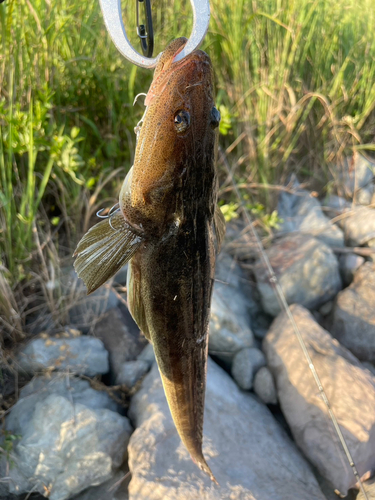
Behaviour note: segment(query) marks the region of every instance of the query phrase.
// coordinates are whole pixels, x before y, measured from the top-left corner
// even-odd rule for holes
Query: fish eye
[[[214,105],[213,108],[211,110],[211,127],[214,129],[218,127],[221,119],[221,116],[219,111]]]
[[[186,131],[189,128],[190,124],[190,115],[187,111],[183,110],[180,110],[175,114],[174,119],[175,127],[178,133],[182,133]]]

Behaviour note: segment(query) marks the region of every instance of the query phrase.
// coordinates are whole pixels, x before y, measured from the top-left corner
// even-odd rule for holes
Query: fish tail
[[[204,457],[202,451],[198,456],[191,454],[191,457],[194,463],[204,472],[205,472],[216,485],[220,486],[218,482],[213,474]]]
[[[190,378],[186,379],[181,383],[172,382],[160,371],[165,393],[176,428],[181,439],[193,461],[201,470],[207,474],[214,483],[218,485],[218,483],[206,461],[203,455],[202,448],[203,415],[204,399],[204,390],[201,390],[199,394],[196,394],[196,398],[190,399],[190,385],[194,380]]]

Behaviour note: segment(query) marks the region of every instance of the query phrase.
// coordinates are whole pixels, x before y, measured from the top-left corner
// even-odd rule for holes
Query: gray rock
[[[127,478],[127,473],[123,471],[117,471],[111,479],[103,483],[99,486],[93,487],[88,488],[83,492],[76,496],[71,500],[128,500],[127,485],[129,481]]]
[[[280,192],[277,209],[279,217],[284,221],[279,224],[278,232],[283,233],[288,233],[297,232],[311,235],[322,241],[327,245],[333,247],[340,247],[344,246],[344,236],[342,231],[329,220],[323,212],[319,201],[306,190],[301,189],[297,179],[293,174],[291,188],[295,192]]]
[[[362,206],[353,206],[353,207],[344,211],[343,216],[338,222],[341,228],[343,229],[347,246],[360,246],[364,245],[372,239],[375,238],[375,209]]]
[[[277,404],[277,394],[275,385],[273,377],[269,369],[265,366],[259,369],[255,376],[254,381],[254,391],[261,400],[266,404]]]
[[[324,317],[329,315],[332,311],[334,306],[334,302],[332,301],[328,301],[319,308],[319,314]]]
[[[264,313],[265,312],[260,312],[254,317],[252,317],[252,330],[257,340],[263,340],[263,339],[267,333],[271,323],[272,323],[273,317]]]
[[[364,204],[369,204],[373,193],[373,182],[375,171],[375,164],[356,152],[352,157],[344,158],[339,168],[338,166],[339,174],[338,184],[343,187],[343,194],[354,201],[355,203]]]
[[[117,411],[117,405],[107,392],[95,390],[91,387],[89,381],[59,373],[53,373],[47,376],[36,377],[21,389],[18,404],[12,408],[13,419],[19,418],[21,427],[27,426],[28,414],[41,398],[45,398],[50,395],[59,395],[64,397],[68,394],[70,400],[74,403],[80,403],[85,406],[94,410],[99,409],[107,409],[113,411]]]
[[[358,255],[353,253],[344,253],[339,258],[339,264],[342,278],[345,285],[349,285],[353,281],[354,275],[359,268],[365,261],[364,257]]]
[[[363,485],[367,496],[367,500],[375,500],[375,478],[373,478],[368,481],[365,481]],[[358,497],[357,495],[356,500],[365,500],[365,497],[362,492],[359,492]]]
[[[116,379],[116,384],[124,385],[129,389],[135,386],[138,381],[147,373],[150,367],[149,363],[146,360],[139,360],[129,361],[124,363]]]
[[[330,248],[322,242],[309,236],[294,234],[282,238],[274,243],[266,252],[285,295],[288,303],[298,303],[312,309],[317,307],[334,298],[342,286],[338,266],[338,261]],[[258,260],[254,269],[264,310],[275,317],[281,310],[267,272],[262,261]]]
[[[140,332],[138,327],[125,306],[120,305],[106,312],[96,324],[93,330],[93,335],[101,340],[109,353],[109,360],[112,382],[115,382],[116,378],[121,372],[123,364],[128,361],[135,360],[144,347],[148,342]]]
[[[127,282],[127,276],[128,268],[128,264],[125,264],[116,274],[114,278],[114,281],[118,284],[124,286],[126,286]]]
[[[163,391],[162,385],[156,364],[143,381],[142,389],[132,398],[130,413],[137,427],[129,443],[129,465],[132,475],[129,490],[129,500],[159,500],[174,499],[195,500],[199,499],[210,500],[224,499],[229,500],[324,500],[323,496],[309,467],[267,409],[250,394],[240,391],[232,379],[209,359],[206,399],[204,437],[204,452],[210,466],[221,486],[217,488],[192,461],[187,451],[182,444],[174,426]]]
[[[373,375],[375,375],[375,367],[372,363],[364,361],[362,362],[362,366],[369,370],[372,374]]]
[[[226,226],[225,242],[222,251],[229,254],[240,261],[255,259],[258,255],[258,251],[256,243],[252,235],[251,229],[249,225],[238,219],[229,222]]]
[[[345,242],[347,246],[359,246],[367,244],[375,237],[375,209],[363,206],[359,206],[349,202],[339,197],[332,195],[324,200],[324,204],[328,211],[328,214],[332,217],[337,217],[337,223],[344,232]]]
[[[375,263],[367,262],[359,268],[351,285],[338,294],[334,311],[332,328],[331,332],[338,340],[361,360],[375,362]]]
[[[283,312],[275,320],[263,343],[268,365],[276,380],[279,401],[284,415],[290,427],[295,440],[299,447],[320,472],[338,490],[345,496],[349,488],[354,487],[356,480],[350,467],[342,453],[342,449],[329,418],[328,413],[309,368],[291,324]],[[315,322],[310,313],[301,306],[293,305],[291,309],[334,412],[361,476],[375,467],[375,456],[373,452],[375,444],[375,379],[348,350],[343,347]]]
[[[345,210],[351,207],[352,203],[348,201],[341,197],[334,195],[328,195],[324,200],[322,204],[324,211],[328,213],[330,217],[334,217]]]
[[[114,469],[118,468],[122,463],[132,429],[129,420],[108,408],[113,406],[106,393],[102,393],[89,387],[89,382],[61,376],[43,377],[34,380],[22,390],[20,398],[6,418],[6,429],[21,437],[14,446],[14,467],[9,470],[9,492],[18,494],[32,490],[45,495],[46,490],[50,491],[49,498],[53,500],[64,500],[69,498],[90,486],[100,484],[112,478]]]
[[[230,363],[235,353],[242,348],[253,346],[254,339],[251,327],[251,312],[257,308],[256,304],[251,296],[251,291],[246,286],[246,280],[240,268],[232,258],[225,254],[220,255],[217,263],[214,288],[211,306],[210,335],[209,333],[209,352],[223,360]]]
[[[374,193],[374,187],[372,184],[371,186],[361,189],[356,192],[355,197],[354,199],[357,204],[366,206],[370,204],[371,204],[372,197]]]
[[[254,376],[259,369],[266,364],[266,361],[263,353],[259,349],[253,348],[245,348],[241,350],[234,356],[232,366],[232,376],[239,386],[241,388],[245,390],[250,390],[253,385],[253,380]]]
[[[138,360],[146,361],[148,363],[149,369],[156,360],[155,355],[153,347],[151,343],[148,343],[137,357]]]
[[[115,292],[109,285],[104,285],[94,292],[87,296],[87,291],[81,280],[75,280],[75,293],[74,300],[72,300],[72,306],[69,311],[69,323],[85,333],[91,332],[93,326],[99,317],[109,310],[117,306],[119,301],[118,295]]]
[[[39,338],[31,340],[19,353],[15,365],[19,371],[32,375],[43,370],[52,368],[61,371],[68,370],[73,373],[82,374],[89,376],[107,373],[109,369],[108,354],[100,340],[89,336],[82,336],[70,338],[59,338],[44,336],[44,338]]]

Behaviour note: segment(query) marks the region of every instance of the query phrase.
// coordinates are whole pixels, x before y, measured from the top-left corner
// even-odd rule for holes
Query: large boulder
[[[22,390],[18,402],[14,405],[6,419],[6,431],[19,438],[13,446],[12,459],[14,466],[9,468],[8,485],[10,493],[21,494],[32,490],[44,494],[48,492],[50,500],[65,500],[93,485],[97,485],[109,480],[123,461],[132,428],[128,419],[113,411],[116,406],[105,392],[92,389],[88,382],[64,375],[56,375],[51,378],[43,377],[36,378]],[[3,458],[0,468],[5,466]]]
[[[375,263],[367,262],[359,268],[354,277],[353,283],[347,288],[338,294],[334,310],[332,327],[331,329],[332,333],[338,340],[361,360],[366,361],[375,362]]]
[[[63,371],[68,370],[73,373],[93,376],[107,373],[109,369],[108,354],[102,342],[98,339],[88,336],[80,336],[64,338],[50,337],[46,334],[38,338],[31,340],[27,345],[22,348],[17,357],[17,361],[15,365],[21,372],[25,372],[31,375],[46,369],[53,369]]]
[[[334,247],[342,247],[344,244],[344,237],[343,232],[326,217],[317,198],[312,196],[309,192],[301,188],[297,178],[293,175],[290,187],[292,191],[281,191],[279,197],[277,209],[278,215],[282,220],[278,230],[281,233],[287,233],[298,232],[311,235],[322,241],[329,246]]]
[[[281,313],[274,321],[264,341],[263,345],[270,369],[275,377],[280,405],[297,444],[308,458],[330,482],[333,486],[345,496],[349,488],[355,487],[356,480],[344,454],[316,384],[290,321],[285,313]],[[317,324],[309,311],[298,305],[292,305],[291,310],[315,366],[346,441],[361,476],[375,467],[375,378],[348,350],[343,347],[326,331]]]
[[[192,461],[177,433],[166,401],[156,364],[144,380],[141,390],[132,398],[130,414],[137,427],[129,443],[129,465],[132,475],[129,490],[129,500],[163,500],[167,499],[204,500],[230,499],[235,500],[324,500],[323,496],[311,471],[290,440],[276,422],[269,411],[250,394],[240,391],[232,379],[213,362],[209,360],[205,411],[204,442],[204,453],[215,476],[220,484],[220,488],[212,484],[210,480]]]
[[[316,308],[335,297],[342,286],[337,259],[330,248],[321,241],[308,235],[294,234],[278,239],[266,252],[285,295],[288,303],[298,303],[310,309]],[[281,310],[275,294],[274,289],[262,260],[258,260],[254,269],[263,307],[265,311],[273,316],[277,315]]]

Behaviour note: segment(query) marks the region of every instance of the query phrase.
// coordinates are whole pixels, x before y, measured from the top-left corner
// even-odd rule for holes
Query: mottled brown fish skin
[[[172,63],[173,56],[185,43],[186,39],[177,39],[168,47],[156,69],[153,83],[147,98],[148,108],[138,142],[131,185],[131,196],[119,202],[129,222],[143,228],[150,236],[130,262],[129,287],[129,306],[135,320],[153,344],[170,410],[179,435],[195,462],[215,481],[214,477],[202,454],[202,442],[210,305],[214,274],[215,257],[213,220],[217,198],[217,184],[215,166],[215,156],[217,132],[212,120],[213,98],[213,75],[211,63],[207,54],[198,50],[179,63]],[[176,133],[174,118],[179,109],[190,113],[190,126],[184,134]]]
[[[199,49],[178,62],[174,62],[175,57],[185,44],[187,39],[181,38],[172,42],[161,56],[146,101],[147,108],[137,143],[134,165],[124,181],[119,198],[120,209],[94,226],[82,237],[75,251],[75,269],[91,293],[113,276],[128,261],[128,302],[130,311],[141,330],[153,344],[167,399],[178,433],[195,462],[215,481],[202,453],[202,442],[210,305],[214,275],[215,255],[219,248],[225,229],[223,217],[217,206],[217,183],[215,167],[215,155],[220,114],[214,106],[213,93],[213,73],[209,56]]]

